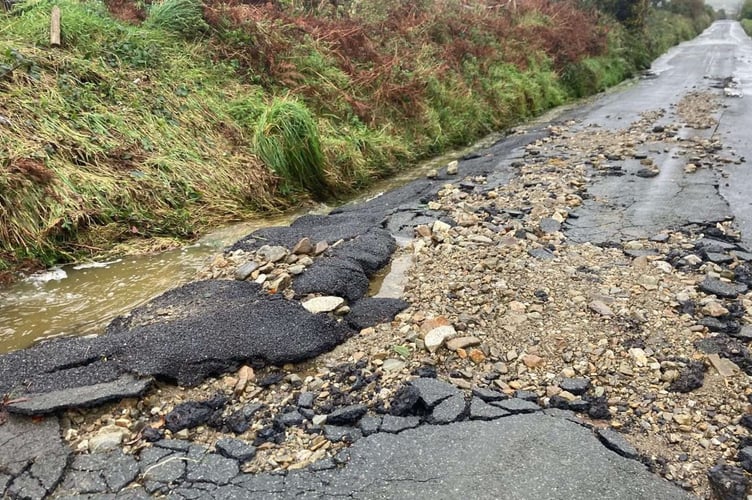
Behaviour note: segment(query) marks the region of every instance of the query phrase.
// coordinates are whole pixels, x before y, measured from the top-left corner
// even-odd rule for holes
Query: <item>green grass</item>
[[[122,242],[169,239],[188,240],[209,227],[305,202],[307,198],[325,199],[351,192],[424,158],[466,144],[568,100],[599,91],[632,74],[665,48],[696,33],[697,26],[676,14],[654,13],[645,40],[637,40],[611,22],[601,21],[610,32],[606,51],[593,47],[562,62],[557,43],[535,34],[544,29],[559,36],[559,13],[528,11],[515,20],[502,11],[490,17],[486,9],[467,9],[454,0],[357,5],[350,20],[263,18],[244,23],[222,18],[205,20],[197,0],[167,0],[151,5],[145,22],[138,27],[115,20],[99,0],[28,0],[0,16],[0,113],[11,125],[0,125],[0,271],[30,260],[45,265],[105,251]],[[49,17],[53,4],[62,10],[62,48],[49,48]],[[583,47],[601,37],[595,29]]]
[[[748,36],[752,36],[752,19],[743,19],[740,21],[741,25]]]
[[[253,88],[238,83],[232,69],[222,64],[212,64],[205,46],[181,40],[168,31],[123,25],[109,17],[100,3],[61,1],[64,50],[54,52],[45,47],[51,2],[30,3],[0,21],[2,63],[10,67],[19,56],[24,63],[5,75],[0,85],[0,109],[12,124],[0,137],[0,163],[6,170],[0,177],[4,209],[0,214],[0,251],[14,260],[37,257],[45,264],[72,257],[78,250],[107,248],[115,241],[131,237],[169,236],[187,239],[217,219],[238,218],[279,204],[268,189],[272,176],[264,170],[229,111],[228,98],[252,92]]]
[[[745,0],[741,5],[739,16],[740,23],[742,27],[748,36],[752,36],[752,0]]]
[[[151,5],[145,24],[146,27],[152,27],[176,33],[188,38],[195,38],[208,31],[209,27],[203,18],[202,5],[200,1],[196,0],[163,0]]]
[[[254,146],[260,158],[282,179],[288,184],[282,187],[285,191],[292,188],[302,191],[309,191],[321,201],[331,194],[324,175],[324,155],[322,151],[320,138],[314,118],[303,103],[287,99],[276,99],[262,114],[255,125]]]

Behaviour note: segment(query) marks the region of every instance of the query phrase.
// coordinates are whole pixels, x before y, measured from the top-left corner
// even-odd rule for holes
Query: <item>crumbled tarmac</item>
[[[0,387],[13,398],[2,409],[19,412],[26,396],[59,390],[71,397],[83,388],[134,374],[157,378],[145,395],[37,420],[0,412],[0,465],[0,489],[12,497],[99,495],[140,498],[161,494],[181,498],[380,496],[458,498],[473,490],[479,498],[514,497],[689,498],[677,485],[696,494],[743,498],[747,483],[751,358],[742,333],[749,331],[752,271],[746,261],[751,250],[740,240],[713,183],[736,160],[719,142],[692,134],[713,124],[718,97],[695,90],[671,110],[648,111],[618,132],[569,122],[512,137],[459,163],[460,177],[441,172],[367,202],[337,209],[329,216],[304,216],[287,228],[270,228],[252,234],[217,258],[201,275],[204,280],[173,291],[116,321],[102,338],[57,341],[0,357]],[[399,300],[385,301],[368,297],[368,280],[395,253],[414,262]],[[667,210],[614,191],[618,177],[658,188],[667,174],[681,174],[681,189],[661,199]],[[331,311],[312,314],[299,303],[323,295],[343,298]],[[708,195],[699,217],[690,216],[675,200]],[[416,238],[396,251],[394,236]],[[332,273],[332,261],[349,274]],[[643,167],[656,175],[648,178],[638,175]],[[687,166],[671,170],[678,158]]]
[[[354,333],[348,327],[327,317],[309,313],[299,303],[264,293],[258,284],[246,282],[213,280],[194,282],[168,292],[124,317],[114,319],[104,336],[91,339],[63,339],[0,357],[0,391],[24,402],[8,405],[8,411],[44,413],[67,407],[79,406],[132,396],[142,392],[149,383],[129,378],[126,374],[173,380],[182,385],[195,385],[209,376],[235,370],[244,362],[259,366],[303,361],[333,348]]]

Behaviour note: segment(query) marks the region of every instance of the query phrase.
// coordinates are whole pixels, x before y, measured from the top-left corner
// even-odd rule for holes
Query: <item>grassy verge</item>
[[[743,19],[740,21],[741,25],[748,36],[752,36],[752,19]]]
[[[752,0],[746,0],[742,3],[739,15],[740,22],[742,27],[748,36],[752,36]]]
[[[312,198],[333,198],[351,192],[424,158],[471,141],[568,100],[602,90],[633,74],[668,46],[697,33],[706,22],[666,11],[651,12],[646,36],[632,34],[597,11],[569,3],[532,0],[512,10],[503,2],[446,0],[357,2],[312,8],[281,4],[259,6],[189,0],[165,0],[145,10],[127,1],[27,0],[0,17],[0,270],[17,268],[24,263],[45,265],[111,249],[118,242],[185,240],[216,224],[289,207]],[[53,3],[62,10],[63,47],[51,49],[48,42],[49,17]]]

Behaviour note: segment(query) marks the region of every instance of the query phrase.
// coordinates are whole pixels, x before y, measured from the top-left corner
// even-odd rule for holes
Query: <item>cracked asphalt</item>
[[[13,415],[0,428],[0,493],[11,498],[147,498],[167,485],[170,498],[468,498],[688,498],[686,492],[649,472],[646,467],[607,448],[593,431],[580,424],[568,413],[550,411],[506,416],[490,421],[466,421],[443,425],[423,425],[396,433],[379,432],[363,438],[334,458],[285,475],[240,473],[241,460],[186,442],[168,439],[142,451],[138,458],[116,451],[75,457],[62,441],[57,416],[34,419]],[[752,182],[744,163],[727,176],[708,168],[686,177],[670,150],[661,155],[660,172],[655,178],[594,176],[588,190],[591,197],[567,224],[568,236],[575,241],[609,242],[650,236],[664,229],[699,222],[723,221],[733,216],[747,244],[752,230],[749,194]],[[637,120],[641,111],[677,103],[684,94],[733,76],[743,96],[726,99],[716,128],[694,133],[720,138],[741,157],[750,157],[752,146],[745,137],[752,120],[748,93],[752,91],[752,44],[735,21],[716,22],[702,36],[673,49],[653,64],[654,77],[601,97],[564,118],[576,117],[584,128],[595,124],[605,128]],[[371,202],[344,207],[331,216],[357,225],[360,214],[369,214],[364,226],[377,224],[387,217],[386,227],[394,234],[409,234],[425,215],[421,200],[439,190],[446,177],[433,181],[420,180]],[[509,175],[508,165],[528,143],[542,135],[543,126],[528,134],[517,135],[486,150],[496,156],[481,156],[461,162],[463,173],[489,174],[499,184]],[[115,371],[86,373],[84,388],[94,382],[111,382],[123,373],[139,372],[126,366]],[[47,363],[64,371],[77,367],[65,360],[66,353],[52,354],[45,347],[37,356],[61,356]],[[8,357],[0,359],[0,373],[14,373]],[[65,379],[65,389],[82,387]],[[54,369],[44,381],[53,384]]]
[[[659,156],[660,173],[654,178],[595,177],[587,190],[592,197],[567,223],[567,235],[572,241],[600,243],[650,237],[664,229],[680,227],[690,223],[719,222],[733,217],[745,243],[752,243],[752,212],[749,199],[752,183],[746,164],[730,170],[729,177],[723,177],[717,170],[701,169],[689,176],[683,173],[684,160],[676,157],[676,149],[670,149]],[[752,123],[749,95],[752,91],[752,43],[737,22],[719,20],[694,40],[682,43],[654,62],[651,76],[624,90],[610,94],[575,112],[582,129],[593,126],[611,128],[638,120],[641,111],[675,106],[687,92],[709,89],[728,78],[734,78],[734,90],[742,92],[742,96],[724,99],[722,111],[717,114],[718,126],[706,130],[686,129],[679,131],[685,141],[696,137],[721,140],[741,157],[752,158],[752,149],[747,133]],[[662,120],[669,124],[676,116],[669,112]]]
[[[529,499],[552,498],[651,498],[674,499],[689,498],[686,493],[649,473],[640,462],[624,458],[609,450],[594,438],[590,430],[559,416],[539,414],[517,415],[488,422],[472,421],[443,426],[423,426],[397,434],[379,433],[357,442],[346,451],[347,466],[318,472],[306,471],[291,473],[284,478],[271,475],[257,475],[244,482],[244,487],[255,493],[265,493],[268,498],[323,498],[340,496],[351,498],[425,498],[448,499],[469,498],[488,499],[501,498]]]

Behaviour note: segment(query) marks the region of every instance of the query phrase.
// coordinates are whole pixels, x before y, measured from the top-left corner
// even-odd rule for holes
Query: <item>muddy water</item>
[[[28,346],[38,340],[57,336],[99,333],[113,317],[122,314],[173,287],[189,281],[206,262],[223,247],[255,229],[275,223],[285,223],[288,219],[267,220],[233,226],[216,232],[185,248],[149,255],[126,256],[109,261],[84,263],[64,266],[33,275],[9,287],[0,290],[0,353]]]
[[[192,280],[197,271],[225,246],[258,228],[286,224],[303,213],[299,212],[270,219],[265,219],[224,228],[203,238],[195,244],[184,248],[152,255],[127,256],[108,262],[85,263],[52,269],[29,277],[8,287],[0,288],[0,353],[27,347],[40,340],[61,336],[101,333],[111,319],[144,303],[169,289]],[[445,165],[448,161],[492,144],[502,138],[502,134],[494,134],[460,151],[455,151],[427,162],[387,180],[379,182],[349,201],[372,198],[424,175],[430,170]],[[372,295],[376,293],[386,272],[375,279]],[[332,207],[319,206],[314,212],[325,212]]]

